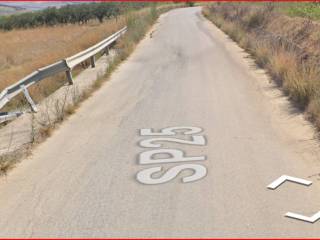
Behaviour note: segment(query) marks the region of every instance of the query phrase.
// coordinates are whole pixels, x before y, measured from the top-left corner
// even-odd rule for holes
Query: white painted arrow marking
[[[312,216],[310,217],[305,216],[298,214],[290,212],[288,212],[284,215],[287,217],[295,219],[304,221],[308,222],[313,223],[320,219],[320,211],[318,212]]]
[[[282,184],[286,181],[288,181],[304,185],[309,186],[312,184],[312,181],[305,180],[300,178],[297,178],[285,175],[283,175],[277,179],[269,185],[266,187],[273,190],[280,186]]]

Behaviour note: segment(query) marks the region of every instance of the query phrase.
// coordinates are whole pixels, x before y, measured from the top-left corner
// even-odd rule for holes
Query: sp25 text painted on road
[[[139,154],[139,164],[143,165],[156,164],[160,165],[140,170],[136,176],[137,181],[144,184],[151,185],[166,183],[174,179],[183,171],[192,171],[192,174],[181,178],[183,183],[189,183],[204,178],[207,174],[207,168],[198,162],[199,161],[205,161],[207,156],[187,156],[185,152],[178,149],[168,148],[164,148],[161,142],[165,142],[201,146],[206,145],[206,138],[202,135],[197,135],[202,132],[202,129],[198,127],[180,126],[164,128],[157,132],[153,131],[153,129],[140,129],[140,136],[146,136],[144,137],[152,136],[153,138],[144,139],[139,142],[139,146],[150,149]],[[161,165],[166,163],[181,163],[170,168],[165,171]],[[190,136],[191,140],[184,140],[175,137],[179,134]],[[166,157],[157,158],[157,156],[164,156]],[[197,161],[195,164],[194,161]]]

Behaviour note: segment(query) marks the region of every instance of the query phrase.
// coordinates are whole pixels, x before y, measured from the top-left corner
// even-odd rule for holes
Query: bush
[[[188,7],[193,7],[194,6],[194,2],[187,1],[186,4]]]
[[[257,28],[258,27],[262,25],[264,21],[265,17],[265,16],[260,10],[259,12],[255,12],[249,15],[248,16],[245,22],[245,26],[249,29]]]

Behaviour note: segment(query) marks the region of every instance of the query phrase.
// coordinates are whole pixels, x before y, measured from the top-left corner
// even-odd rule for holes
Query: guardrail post
[[[31,108],[33,112],[38,112],[38,110],[35,103],[34,102],[31,97],[27,89],[24,85],[21,85],[21,87],[25,96],[27,100],[30,105]]]
[[[73,79],[71,69],[66,71],[66,76],[68,81],[70,85],[73,85]]]
[[[93,68],[95,67],[95,56],[91,56],[90,59],[92,69]]]
[[[109,55],[109,47],[106,47],[105,50],[105,54],[108,55]]]

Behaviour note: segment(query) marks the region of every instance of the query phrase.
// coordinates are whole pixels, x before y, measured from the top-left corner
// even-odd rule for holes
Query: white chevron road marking
[[[312,181],[305,180],[300,178],[292,177],[287,175],[283,175],[277,179],[271,183],[271,184],[267,186],[267,188],[273,190],[280,186],[282,184],[286,181],[288,181],[304,185],[309,186],[312,184]]]
[[[290,212],[288,212],[284,215],[287,217],[303,221],[311,223],[313,223],[320,219],[320,211],[313,215],[314,216],[309,217],[302,215]]]

